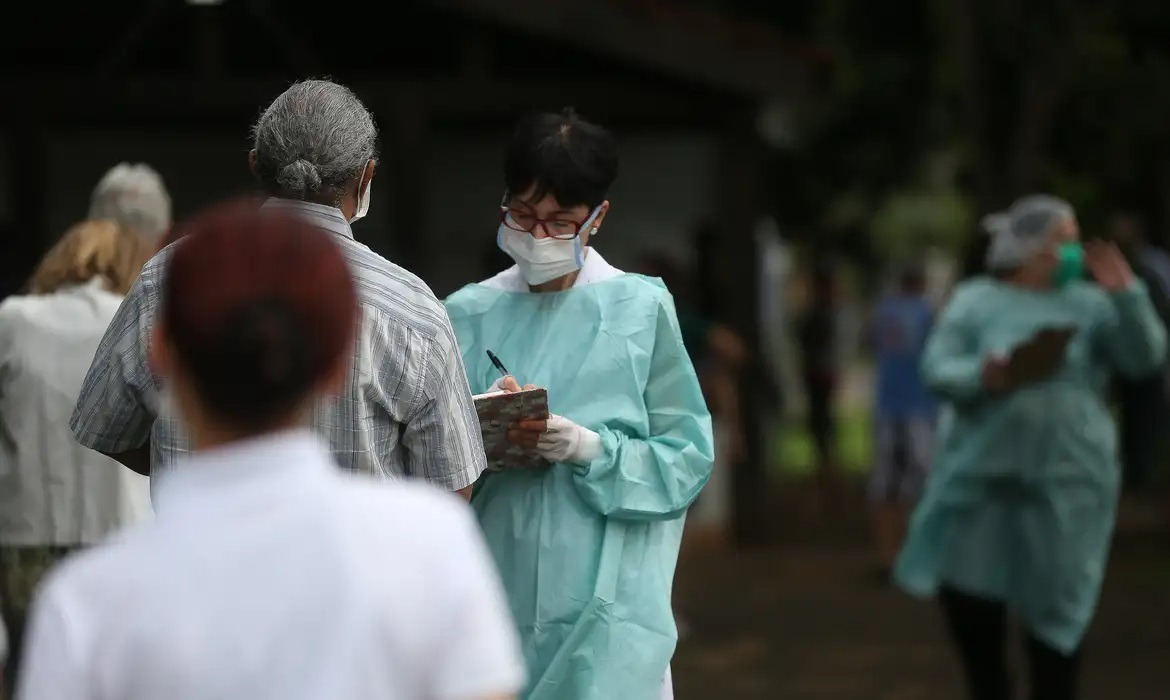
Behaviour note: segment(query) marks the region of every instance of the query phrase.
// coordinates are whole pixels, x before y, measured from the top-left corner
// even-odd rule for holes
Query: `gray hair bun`
[[[297,194],[315,192],[321,187],[322,179],[315,165],[307,160],[299,159],[281,168],[277,176],[277,182],[289,193]]]

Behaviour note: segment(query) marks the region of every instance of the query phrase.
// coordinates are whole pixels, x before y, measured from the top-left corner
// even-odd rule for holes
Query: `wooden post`
[[[766,447],[772,426],[763,425],[763,381],[767,378],[758,354],[761,347],[759,289],[760,265],[753,233],[762,210],[763,147],[755,131],[754,108],[744,105],[734,112],[725,125],[720,151],[718,208],[715,217],[720,244],[714,247],[715,255],[714,267],[720,296],[719,305],[754,356],[744,371],[740,383],[746,454],[733,468],[733,534],[738,545],[757,545],[765,542],[768,535],[767,513],[769,492]]]

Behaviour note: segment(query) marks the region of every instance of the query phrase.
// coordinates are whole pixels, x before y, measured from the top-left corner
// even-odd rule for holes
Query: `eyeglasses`
[[[545,233],[548,237],[559,240],[572,240],[578,236],[584,222],[572,219],[557,217],[546,219],[540,218],[529,212],[511,208],[502,207],[501,218],[503,224],[509,228],[520,232],[533,233],[537,228],[542,226]]]

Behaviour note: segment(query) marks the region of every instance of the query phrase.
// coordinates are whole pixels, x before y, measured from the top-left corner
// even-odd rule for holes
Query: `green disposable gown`
[[[446,303],[474,392],[483,392],[500,376],[485,352],[493,351],[521,383],[547,387],[551,411],[600,434],[604,453],[590,463],[557,464],[548,469],[489,473],[477,485],[472,502],[500,572],[522,639],[530,680],[525,696],[531,700],[657,700],[678,637],[669,600],[686,512],[709,477],[713,462],[712,424],[694,370],[685,351],[671,296],[659,281],[632,274],[623,274],[558,293],[514,292],[477,284],[455,293]]]
[[[923,359],[923,375],[930,387],[949,403],[939,438],[934,472],[915,514],[895,571],[896,581],[911,593],[927,597],[942,583],[962,592],[1004,602],[1038,639],[1067,654],[1077,648],[1095,611],[1115,520],[1119,486],[1115,426],[1103,396],[1111,371],[1137,376],[1159,371],[1166,352],[1166,332],[1141,284],[1111,295],[1087,281],[1048,291],[1028,290],[986,277],[961,284],[928,342]],[[1000,396],[989,396],[982,387],[981,369],[988,354],[1005,353],[1046,327],[1073,327],[1077,332],[1066,349],[1063,365],[1053,377]]]

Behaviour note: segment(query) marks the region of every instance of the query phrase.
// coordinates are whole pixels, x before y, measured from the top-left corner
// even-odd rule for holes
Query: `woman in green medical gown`
[[[671,697],[669,663],[677,637],[670,604],[671,588],[686,511],[709,477],[713,461],[712,425],[692,366],[685,351],[671,297],[659,281],[616,270],[589,244],[602,228],[610,204],[605,198],[618,170],[616,141],[607,131],[569,112],[533,116],[519,124],[507,152],[497,244],[517,263],[495,277],[457,292],[446,301],[474,392],[531,385],[548,388],[550,419],[516,425],[508,438],[553,462],[549,469],[490,472],[477,485],[472,501],[500,571],[523,642],[530,678],[526,697],[532,700],[657,700]],[[492,351],[515,376],[502,381],[486,352]]]
[[[926,345],[922,370],[925,380],[947,404],[933,473],[913,520],[894,575],[901,586],[918,595],[938,594],[975,700],[1009,700],[1014,686],[1007,669],[1007,612],[1018,616],[1026,633],[1033,698],[1072,700],[1076,695],[1081,641],[1093,615],[1105,569],[1116,510],[1119,481],[1115,428],[1102,394],[1111,371],[1137,377],[1158,371],[1166,352],[1166,333],[1145,291],[1115,247],[1096,241],[1081,247],[1075,213],[1067,203],[1049,196],[1032,196],[985,220],[992,237],[987,258],[994,275],[971,279],[958,287]],[[1083,280],[1084,264],[1093,280]]]

